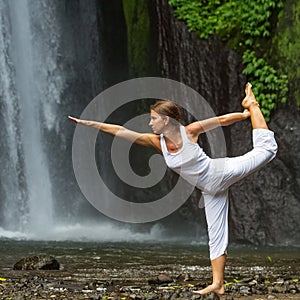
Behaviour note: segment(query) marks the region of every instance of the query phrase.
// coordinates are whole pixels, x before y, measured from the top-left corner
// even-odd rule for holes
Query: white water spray
[[[36,70],[42,62],[35,55],[35,50],[33,46],[29,7],[28,0],[13,0],[8,2],[9,15],[11,22],[11,53],[9,53],[14,66],[14,73],[7,74],[8,77],[16,76],[14,79],[16,91],[16,96],[18,100],[19,113],[18,117],[20,126],[20,137],[22,146],[24,163],[23,162],[25,180],[27,188],[27,224],[18,230],[34,233],[40,236],[52,226],[53,214],[51,187],[47,162],[43,147],[41,135],[41,120],[40,116],[41,106],[43,99],[39,89]],[[24,214],[24,209],[19,211]],[[10,147],[12,152],[14,147]],[[11,99],[5,99],[7,102]]]

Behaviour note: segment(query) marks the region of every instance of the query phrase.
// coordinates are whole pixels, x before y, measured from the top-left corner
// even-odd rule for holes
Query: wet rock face
[[[251,243],[259,245],[293,245],[299,243],[300,233],[297,229],[300,225],[300,196],[300,118],[299,109],[292,107],[283,107],[274,112],[269,123],[270,129],[274,131],[279,148],[277,156],[272,162],[259,171],[232,186],[229,193],[230,205],[229,221],[232,241]],[[235,111],[241,111],[241,101],[244,96],[243,88],[247,79],[242,73],[243,66],[240,56],[217,40],[201,41],[192,33],[188,31],[184,23],[177,20],[173,15],[167,0],[156,0],[156,18],[158,42],[158,60],[163,76],[182,82],[188,85],[200,93],[212,107],[217,115]],[[223,128],[227,146],[227,156],[235,156],[242,155],[252,148],[251,125],[248,120]],[[209,155],[209,146],[204,141],[202,145]]]
[[[14,265],[13,269],[16,270],[59,270],[60,266],[59,262],[53,257],[51,256],[31,256],[23,258]]]

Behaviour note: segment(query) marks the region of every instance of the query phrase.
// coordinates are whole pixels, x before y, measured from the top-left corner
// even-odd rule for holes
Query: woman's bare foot
[[[257,102],[252,90],[252,85],[249,83],[247,83],[245,89],[246,96],[242,102],[242,105],[245,109],[249,109],[250,106],[254,104],[259,106],[258,102]]]
[[[197,294],[204,295],[208,293],[214,293],[218,295],[223,295],[225,293],[224,286],[216,283],[212,283],[212,284],[201,290],[197,291],[193,291],[193,293]]]

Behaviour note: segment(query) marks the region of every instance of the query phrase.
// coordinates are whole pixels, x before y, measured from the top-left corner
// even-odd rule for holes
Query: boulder
[[[59,270],[60,266],[59,262],[53,257],[51,256],[40,255],[38,256],[31,256],[23,258],[16,263],[15,264],[13,268],[15,270]]]

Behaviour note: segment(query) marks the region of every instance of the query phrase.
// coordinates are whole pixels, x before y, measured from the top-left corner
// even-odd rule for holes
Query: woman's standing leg
[[[212,284],[203,289],[198,291],[194,291],[194,293],[203,295],[208,293],[213,292],[219,295],[224,294],[224,273],[226,261],[226,251],[228,244],[228,202],[227,195],[228,191],[226,190],[221,192],[209,194],[203,193],[204,198],[206,219],[208,227],[209,245],[210,256],[212,269],[212,278],[213,276]]]
[[[203,295],[213,292],[219,295],[223,295],[225,293],[224,286],[224,274],[226,262],[226,254],[224,254],[215,259],[211,260],[212,272],[213,276],[213,280],[212,284],[201,290],[197,291],[193,291],[193,293]]]
[[[205,294],[209,292],[214,292],[220,295],[224,294],[224,276],[226,261],[227,256],[228,255],[224,254],[213,260],[211,260],[212,271],[213,277],[213,281],[212,285],[207,287],[202,290],[202,294]],[[212,289],[214,290],[210,290],[210,286]]]

